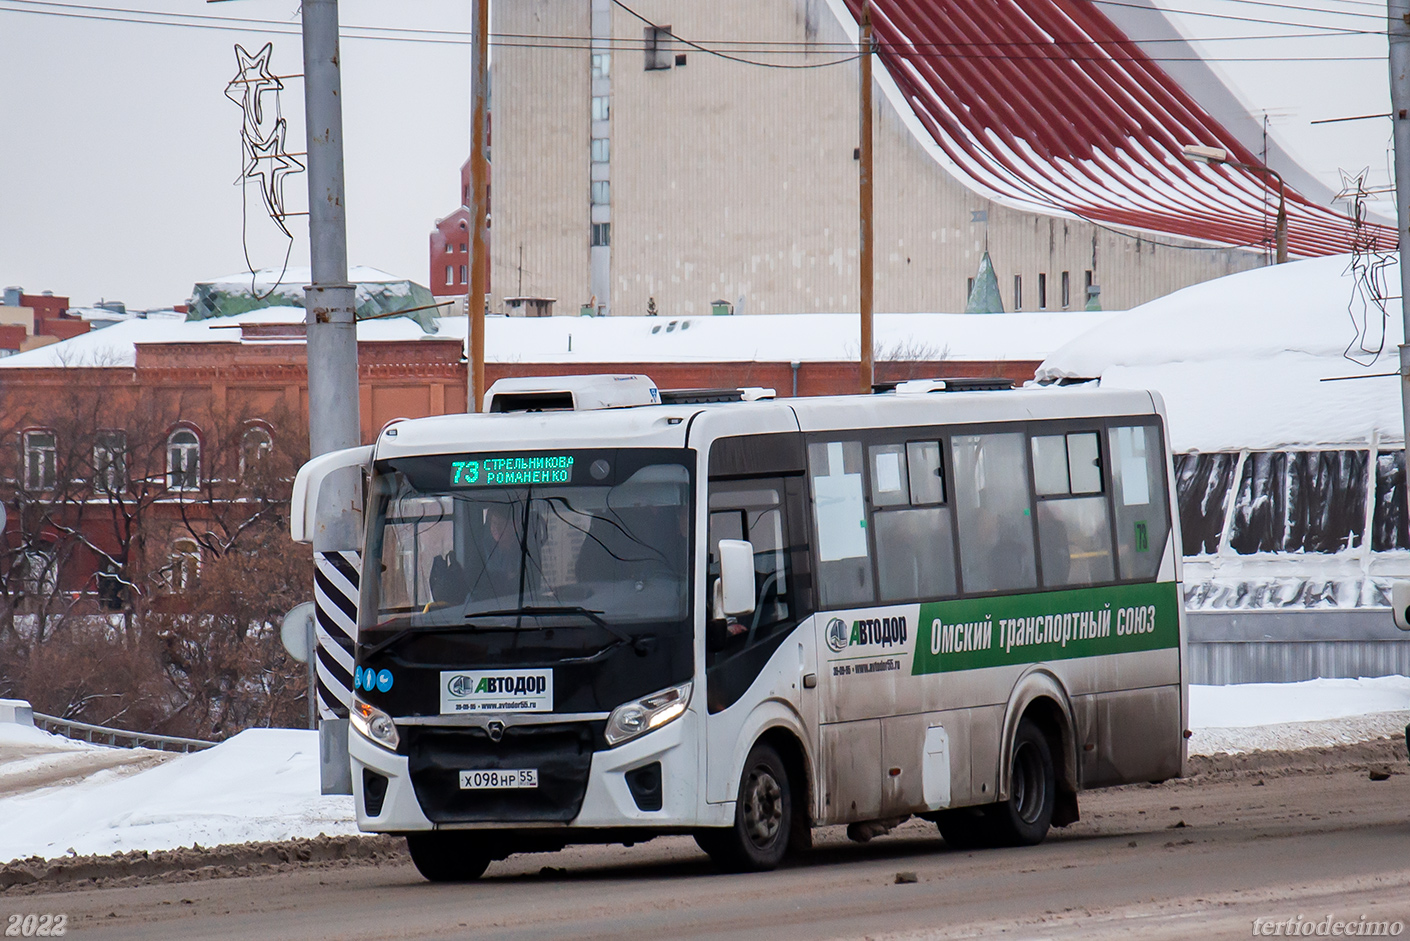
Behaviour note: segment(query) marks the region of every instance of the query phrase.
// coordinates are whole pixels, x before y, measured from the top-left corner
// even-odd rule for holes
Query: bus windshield
[[[565,618],[617,625],[679,623],[686,617],[691,496],[690,473],[682,452],[650,452],[622,450],[552,455],[449,455],[389,461],[373,481],[374,514],[368,540],[369,558],[379,560],[379,576],[371,582],[376,622],[363,624],[374,629],[464,625],[467,630],[563,626]]]

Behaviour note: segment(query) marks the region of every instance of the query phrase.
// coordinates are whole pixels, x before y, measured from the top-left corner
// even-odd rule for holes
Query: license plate
[[[538,788],[538,769],[513,769],[511,770],[462,770],[459,774],[459,789],[489,789]]]

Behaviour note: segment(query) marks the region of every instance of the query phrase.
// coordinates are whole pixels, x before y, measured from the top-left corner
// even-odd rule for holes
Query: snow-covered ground
[[[246,731],[211,749],[171,758],[145,770],[117,767],[97,771],[78,780],[0,798],[0,861],[35,855],[51,858],[73,852],[80,855],[260,841],[284,840],[318,835],[340,835],[357,833],[350,796],[320,796],[317,734],[306,730],[260,729]],[[73,743],[31,728],[0,724],[0,746],[27,747],[36,758],[47,748],[69,754],[76,750],[123,753],[127,750]],[[0,781],[6,767],[0,764]]]
[[[305,730],[251,729],[212,749],[187,755],[161,756],[149,752],[139,760],[133,751],[72,742],[28,727],[0,723],[0,862],[33,855],[52,858],[73,852],[80,855],[312,837],[356,833],[350,797],[319,795],[317,734]],[[1299,683],[1190,688],[1191,753],[1203,754],[1348,743],[1401,733],[1410,717],[1410,678],[1397,676],[1351,680],[1322,679]],[[73,774],[51,777],[23,790],[17,782],[37,767],[51,769],[62,761]]]
[[[1376,738],[1402,736],[1410,719],[1410,678],[1399,676],[1351,679],[1316,679],[1299,683],[1191,686],[1189,718],[1191,754],[1237,753],[1264,750],[1285,750],[1349,744]]]

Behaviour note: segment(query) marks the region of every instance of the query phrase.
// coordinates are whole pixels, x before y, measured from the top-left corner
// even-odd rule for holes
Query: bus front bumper
[[[697,817],[698,795],[697,718],[689,711],[675,721],[614,748],[593,752],[581,805],[576,815],[566,822],[506,819],[471,822],[434,822],[422,806],[411,777],[410,758],[383,749],[352,729],[348,736],[357,824],[362,831],[397,833],[438,829],[621,828],[678,829],[701,825]],[[628,776],[659,763],[660,810],[643,810],[628,781]],[[375,793],[380,787],[379,777],[387,782],[378,808]],[[379,812],[368,814],[369,806]]]

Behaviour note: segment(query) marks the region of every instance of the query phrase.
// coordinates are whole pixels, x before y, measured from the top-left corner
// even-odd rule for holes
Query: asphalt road
[[[362,939],[479,937],[513,939],[755,939],[1004,937],[1009,938],[1139,937],[1144,938],[1253,937],[1254,919],[1389,920],[1410,931],[1410,774],[1372,782],[1365,767],[1201,778],[1083,795],[1083,820],[1035,848],[962,852],[948,850],[932,826],[917,820],[867,845],[850,844],[836,827],[819,832],[814,851],[778,872],[755,875],[717,875],[688,838],[668,838],[633,847],[587,847],[496,862],[481,882],[460,886],[430,885],[406,863],[305,870],[255,877],[0,896],[0,927],[14,914],[64,912],[70,937],[111,939]],[[918,882],[897,885],[897,872],[914,872]]]

